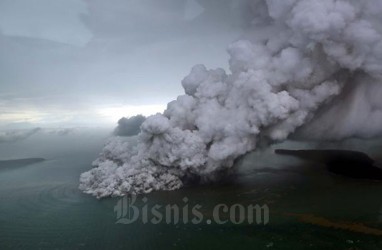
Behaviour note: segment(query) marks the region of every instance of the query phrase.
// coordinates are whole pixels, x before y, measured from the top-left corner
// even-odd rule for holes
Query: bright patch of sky
[[[228,68],[226,46],[238,37],[241,32],[243,21],[242,11],[234,0],[109,0],[1,0],[0,8],[0,127],[44,126],[74,124],[85,125],[114,124],[123,116],[132,116],[141,113],[145,115],[163,111],[167,103],[184,93],[180,83],[194,64],[203,63],[212,68],[220,67]]]

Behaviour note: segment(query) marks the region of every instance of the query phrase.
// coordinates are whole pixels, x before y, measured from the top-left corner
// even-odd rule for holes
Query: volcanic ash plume
[[[137,115],[129,118],[122,117],[118,122],[118,125],[114,131],[114,135],[119,136],[133,136],[139,134],[140,130],[140,127],[145,120],[147,118],[141,115]]]
[[[378,0],[357,1],[348,0],[264,0],[250,2],[254,13],[252,30],[228,47],[230,70],[229,74],[222,69],[209,70],[204,65],[196,65],[182,82],[185,94],[170,102],[165,112],[147,118],[141,126],[140,134],[127,140],[118,138],[111,139],[95,163],[95,168],[81,175],[80,190],[98,197],[123,195],[127,193],[146,193],[155,190],[171,190],[180,188],[189,178],[204,181],[213,180],[223,173],[229,172],[236,158],[254,149],[261,143],[284,140],[302,126],[301,135],[313,137],[327,135],[325,131],[331,131],[333,137],[356,136],[374,136],[382,127],[382,101],[380,101],[382,69],[382,2]],[[373,122],[367,133],[362,132],[361,127],[366,117]],[[363,105],[355,110],[361,114],[353,113],[356,105]],[[337,131],[345,131],[341,134],[333,134]]]

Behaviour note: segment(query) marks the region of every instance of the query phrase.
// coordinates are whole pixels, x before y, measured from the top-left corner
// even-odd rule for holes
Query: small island
[[[376,165],[375,161],[371,158],[365,153],[356,151],[344,150],[294,150],[276,149],[275,154],[293,156],[302,159],[319,163],[325,164],[328,170],[329,171],[335,174],[353,178],[365,179],[378,180],[382,180],[382,169]]]

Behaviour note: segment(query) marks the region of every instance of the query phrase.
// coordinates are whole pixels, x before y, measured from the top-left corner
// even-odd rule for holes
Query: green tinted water
[[[190,204],[201,204],[203,216],[211,217],[213,207],[218,203],[233,204],[267,204],[270,209],[270,221],[268,225],[229,224],[222,225],[202,223],[197,225],[189,224],[168,225],[164,223],[156,225],[137,222],[130,225],[116,224],[117,219],[114,210],[118,198],[99,200],[81,193],[77,188],[79,174],[88,169],[97,152],[73,152],[64,157],[60,157],[20,168],[0,171],[0,249],[195,249],[378,249],[382,249],[382,238],[371,231],[358,232],[359,227],[345,228],[350,222],[362,223],[369,228],[382,230],[379,217],[382,206],[382,183],[347,179],[328,174],[324,171],[296,170],[291,171],[266,169],[268,163],[255,162],[257,158],[248,157],[233,182],[220,185],[192,187],[172,192],[158,192],[146,195],[149,204],[175,204],[184,205],[183,198],[187,196]],[[261,173],[254,171],[252,165],[265,165]],[[138,197],[137,206],[143,205],[141,201],[142,197]],[[328,225],[322,218],[335,223]],[[319,218],[318,222],[314,220],[310,218]]]

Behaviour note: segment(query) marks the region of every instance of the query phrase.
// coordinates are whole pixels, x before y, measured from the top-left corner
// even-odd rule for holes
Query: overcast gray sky
[[[245,23],[245,9],[239,0],[49,0],[0,0],[0,127],[12,128],[30,126],[98,126],[115,123],[121,116],[130,116],[138,113],[149,114],[163,109],[168,101],[176,98],[182,91],[180,82],[194,64],[202,63],[211,68],[220,67],[227,67],[227,55],[225,51],[227,45],[238,37]]]

